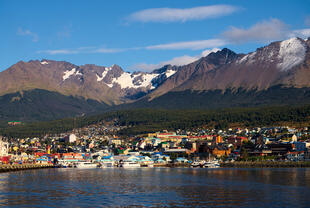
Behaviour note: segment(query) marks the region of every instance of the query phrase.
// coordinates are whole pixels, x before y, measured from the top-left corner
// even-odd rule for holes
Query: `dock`
[[[33,169],[52,168],[55,166],[52,164],[11,164],[13,165],[5,164],[1,164],[0,167],[0,173],[5,172],[17,171]]]

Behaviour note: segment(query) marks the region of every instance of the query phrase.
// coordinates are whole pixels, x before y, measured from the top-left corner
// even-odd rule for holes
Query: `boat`
[[[209,161],[204,164],[205,167],[210,168],[219,168],[220,166],[220,165],[219,161],[215,160],[211,161]]]
[[[114,161],[103,161],[101,162],[100,163],[101,167],[104,168],[113,168],[114,166]]]
[[[128,168],[140,168],[141,167],[139,163],[132,161],[122,161],[124,162],[120,162],[119,167]]]
[[[191,165],[191,167],[199,167],[203,168],[206,163],[204,160],[200,160],[202,161],[194,161]]]
[[[73,163],[71,162],[66,161],[62,160],[58,160],[60,161],[58,163],[59,167],[64,168],[70,168],[74,167]]]
[[[200,167],[200,163],[198,161],[194,161],[191,165],[191,167]]]
[[[97,168],[97,164],[90,162],[88,162],[84,161],[86,162],[82,161],[84,162],[79,162],[75,163],[75,167],[77,168],[84,169],[88,169]]]

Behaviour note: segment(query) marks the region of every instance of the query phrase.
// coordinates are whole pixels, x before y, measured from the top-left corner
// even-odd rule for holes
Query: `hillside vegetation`
[[[284,124],[297,124],[308,125],[310,122],[310,105],[305,106],[295,107],[284,106],[280,107],[248,108],[239,108],[220,110],[174,110],[152,109],[148,109],[126,110],[110,112],[95,116],[70,118],[45,122],[38,122],[25,124],[20,126],[6,127],[0,129],[0,135],[11,137],[30,137],[65,132],[76,128],[98,123],[102,121],[108,121],[115,120],[117,125],[128,127],[121,130],[120,134],[125,136],[130,135],[134,135],[157,131],[165,129],[169,130],[184,129],[189,129],[203,126],[212,127],[223,129],[233,125],[248,126],[267,126]]]

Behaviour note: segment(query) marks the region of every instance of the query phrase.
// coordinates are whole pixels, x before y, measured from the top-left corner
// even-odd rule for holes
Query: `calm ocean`
[[[0,206],[15,207],[237,207],[282,207],[310,207],[310,169],[217,169],[164,168],[146,168],[134,169],[109,168],[103,169],[84,170],[78,169],[50,169],[32,170],[0,174]]]

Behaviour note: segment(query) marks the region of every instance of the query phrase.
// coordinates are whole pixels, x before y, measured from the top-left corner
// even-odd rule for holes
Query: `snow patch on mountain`
[[[82,76],[84,74],[80,73],[82,72],[76,71],[75,75],[77,76],[78,75]]]
[[[97,82],[99,82],[105,77],[102,76],[101,78],[100,76],[96,74],[97,80]]]
[[[110,84],[106,83],[109,87],[113,87],[115,83],[116,84],[119,84],[122,89],[131,88],[135,88],[135,89],[143,87],[151,89],[153,89],[156,87],[152,86],[152,80],[161,74],[153,73],[144,73],[132,74],[127,72],[123,72],[120,77],[113,78]],[[173,74],[170,71],[168,75]],[[97,81],[98,79],[99,75],[98,77],[97,75]]]
[[[99,82],[103,80],[107,74],[112,68],[114,66],[110,67],[106,67],[102,73],[101,76],[100,76],[96,74],[97,80]]]
[[[280,45],[279,53],[278,58],[280,61],[277,66],[281,71],[286,71],[303,62],[305,58],[306,50],[306,48],[304,44],[297,38],[292,38],[281,42]]]
[[[236,62],[239,64],[246,63],[244,62],[253,63],[254,62],[254,58],[256,54],[256,52],[252,52],[252,53],[246,55]]]
[[[75,70],[77,69],[75,68],[73,68],[70,70],[65,71],[63,77],[63,81],[64,81],[70,77],[70,76],[74,75],[78,76],[76,75],[84,75],[80,72]]]
[[[43,65],[47,65],[49,63],[45,61],[41,61],[43,62],[39,62]]]
[[[132,81],[132,78],[130,73],[126,72],[125,72],[121,74],[122,75],[116,78],[114,78],[113,77],[112,84],[115,83],[119,84],[122,89],[129,88],[133,88],[135,87]]]
[[[113,83],[111,84],[105,83],[108,87],[112,88],[113,87]]]
[[[168,78],[177,72],[174,70],[168,70],[165,72],[166,78]]]
[[[106,83],[109,87],[113,87],[115,83],[116,84],[120,85],[121,89],[132,88],[136,89],[141,88],[153,89],[157,88],[156,83],[152,83],[152,79],[153,80],[158,77],[164,75],[166,79],[176,73],[176,70],[169,69],[169,70],[160,73],[156,72],[150,73],[141,72],[130,74],[132,73],[127,72],[123,72],[120,76],[116,77],[113,78],[110,83]],[[98,74],[97,77],[97,81],[101,81],[104,77],[107,72],[108,71],[104,71],[101,78]]]
[[[138,87],[147,87],[151,85],[152,85],[152,80],[160,74],[151,73],[153,74],[144,74],[141,76],[142,82],[141,81],[137,87],[136,85],[136,89]],[[152,86],[151,87],[152,89]]]

